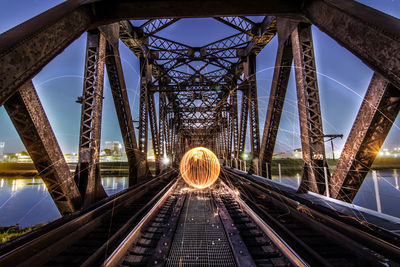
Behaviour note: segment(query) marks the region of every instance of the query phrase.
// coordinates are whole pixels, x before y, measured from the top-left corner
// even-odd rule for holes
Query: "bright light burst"
[[[215,154],[207,148],[201,147],[196,147],[186,152],[182,159],[180,163],[180,172],[182,176],[186,183],[198,189],[206,188],[212,185],[217,179],[219,175],[220,171],[220,166],[219,161]]]

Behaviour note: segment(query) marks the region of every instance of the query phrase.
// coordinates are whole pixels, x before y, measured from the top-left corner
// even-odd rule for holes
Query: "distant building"
[[[108,156],[117,156],[122,155],[122,146],[121,142],[117,141],[105,141],[104,153]]]
[[[379,151],[377,156],[381,158],[400,158],[400,147],[396,147],[392,149],[384,148]]]
[[[31,163],[33,162],[30,156],[27,152],[22,152],[18,153],[15,153],[15,155],[17,158],[17,162],[20,163]]]
[[[4,160],[4,152],[5,142],[0,142],[0,162],[3,162]]]
[[[0,156],[3,156],[4,152],[5,144],[5,142],[0,142]]]

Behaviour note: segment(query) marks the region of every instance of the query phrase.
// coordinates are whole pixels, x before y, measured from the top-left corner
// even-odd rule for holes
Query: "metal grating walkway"
[[[179,222],[167,260],[166,266],[216,266],[220,267],[225,266],[236,266],[234,258],[222,224],[218,214],[217,209],[209,192],[191,192],[187,198],[180,216]]]

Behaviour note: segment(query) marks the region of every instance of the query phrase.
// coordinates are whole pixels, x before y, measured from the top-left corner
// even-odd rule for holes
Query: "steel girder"
[[[148,88],[151,81],[151,66],[148,61],[148,60],[144,58],[140,58],[140,96],[139,119],[139,150],[147,156],[148,129],[148,121],[149,107],[148,103],[149,99],[149,92]]]
[[[312,36],[310,24],[300,23],[295,28],[291,35],[292,44],[295,69],[298,108],[299,112],[300,129],[303,159],[303,167],[302,180],[299,189],[300,192],[310,191],[322,194],[325,188],[324,181],[324,167],[327,167],[324,144],[322,122],[319,97],[319,93],[316,70]]]
[[[385,77],[398,88],[400,88],[400,20],[370,7],[364,5],[355,1],[341,0],[317,0],[306,2],[302,11],[309,20],[319,28],[359,58],[372,69]]]
[[[293,59],[293,55],[290,37],[288,39],[279,41],[273,77],[265,122],[259,158],[263,177],[271,178],[271,168],[268,168],[268,174],[266,164],[270,165],[271,164],[280,121],[284,102]],[[278,30],[278,37],[280,34]]]
[[[101,184],[99,161],[100,147],[101,125],[103,94],[104,68],[105,62],[105,54],[106,38],[97,30],[88,31],[87,40],[85,68],[83,92],[82,96],[79,100],[82,105],[79,145],[79,160],[76,168],[75,177],[75,181],[78,186],[83,198],[83,206],[87,206],[107,196]]]
[[[89,28],[93,21],[90,10],[85,6],[80,6],[79,1],[67,1],[0,35],[0,74],[0,106],[24,84],[29,81],[48,63],[84,32]]]
[[[160,146],[157,122],[156,111],[154,101],[154,93],[152,93],[148,92],[148,110],[150,126],[152,139],[152,144],[155,158],[156,166],[156,173],[159,173],[160,163]]]
[[[81,207],[82,201],[80,193],[63,155],[40,101],[32,82],[28,82],[21,87],[17,93],[7,100],[4,106],[10,117],[36,168],[40,176],[43,180],[60,213],[63,215],[74,212]]]
[[[330,183],[330,196],[350,203],[354,198],[363,181],[370,169],[372,164],[400,110],[400,90],[388,82],[389,81],[379,74],[375,73],[373,76],[352,128],[337,164],[336,169],[332,176]]]
[[[244,90],[246,91],[242,91],[241,107],[240,118],[240,122],[239,139],[238,137],[239,142],[238,146],[239,156],[241,156],[245,149],[246,136],[247,130],[249,107],[248,94],[248,90]]]
[[[233,155],[235,159],[238,159],[239,155],[238,142],[239,144],[239,131],[238,112],[237,93],[237,89],[236,91],[237,86],[235,82],[234,84],[235,88],[233,88],[231,93],[232,105],[232,112],[231,116],[232,118],[232,128],[233,148]]]
[[[135,185],[138,181],[138,178],[143,178],[148,176],[148,170],[146,162],[145,164],[146,159],[145,155],[139,152],[137,144],[128,96],[121,63],[118,48],[114,48],[107,42],[106,53],[106,57],[105,61],[112,94],[121,132],[122,138],[124,142],[125,150],[127,156],[129,168],[129,186]]]
[[[249,172],[251,173],[255,172],[258,174],[257,170],[258,168],[258,159],[260,148],[259,118],[258,109],[257,85],[256,78],[256,55],[252,54],[248,56],[247,61],[245,65],[245,75],[248,87],[249,114],[250,126],[250,141],[251,147],[252,163]]]
[[[160,159],[166,157],[166,151],[165,147],[166,141],[166,97],[165,93],[159,93],[159,150],[159,155]]]

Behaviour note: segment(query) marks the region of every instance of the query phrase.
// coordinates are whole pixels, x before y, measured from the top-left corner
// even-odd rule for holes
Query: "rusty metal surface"
[[[47,11],[36,17],[0,35],[0,74],[0,105],[3,105],[8,98],[18,90],[20,86],[32,79],[42,68],[76,39],[90,26],[92,17],[89,10],[84,7],[79,7],[79,1],[69,1]]]
[[[260,165],[262,172],[262,176],[269,178],[271,178],[271,168],[268,168],[268,174],[266,168],[266,164],[271,164],[281,116],[284,102],[293,59],[292,47],[290,37],[289,35],[288,39],[279,41],[273,77],[265,122],[259,157],[261,161]],[[278,29],[278,36],[280,35],[279,28]]]
[[[70,213],[80,208],[81,204],[81,196],[60,148],[50,124],[32,82],[28,82],[21,87],[17,93],[7,100],[4,106],[10,117],[36,168],[40,176],[43,180],[60,213],[63,215]]]
[[[307,2],[303,8],[302,11],[311,22],[359,58],[371,68],[385,77],[398,88],[400,88],[400,20],[370,7],[364,5],[355,1],[339,0],[318,0]]]
[[[103,89],[106,41],[104,35],[97,30],[88,32],[87,39],[85,68],[84,83],[82,96],[78,101],[82,103],[81,116],[81,122],[79,144],[79,160],[76,168],[75,177],[75,181],[78,186],[83,198],[83,205],[87,206],[105,197],[106,194],[101,184],[100,178],[99,161],[100,147],[101,125],[103,97]]]
[[[128,96],[121,63],[119,52],[117,48],[113,48],[110,44],[107,44],[106,55],[105,61],[112,94],[120,127],[122,137],[124,144],[129,166],[129,185],[131,186],[137,183],[138,178],[143,178],[148,176],[148,168],[140,168],[140,162],[145,161],[144,156],[140,153],[138,149],[131,112]]]
[[[400,110],[400,90],[392,85],[383,77],[376,73],[373,76],[354,123],[337,164],[336,169],[332,176],[330,183],[330,196],[347,202],[352,201],[370,169],[375,158],[382,145]]]
[[[295,70],[297,94],[297,98],[299,114],[303,161],[303,167],[302,180],[299,189],[301,192],[310,191],[320,193],[324,193],[324,182],[323,167],[327,166],[326,161],[323,134],[322,122],[320,105],[318,84],[315,64],[315,60],[311,28],[311,24],[299,23],[292,33],[291,37]]]

